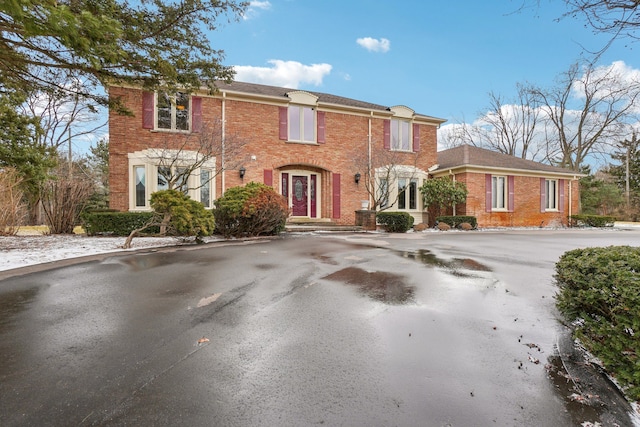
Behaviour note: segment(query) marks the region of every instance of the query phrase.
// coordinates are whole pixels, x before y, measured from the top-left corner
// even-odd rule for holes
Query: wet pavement
[[[0,425],[117,425],[270,426],[277,425],[414,426],[528,426],[633,425],[630,407],[610,383],[575,348],[554,307],[553,266],[561,254],[576,247],[640,244],[640,231],[536,230],[532,231],[389,234],[291,234],[281,238],[214,244],[196,248],[165,249],[149,253],[124,255],[0,280]]]

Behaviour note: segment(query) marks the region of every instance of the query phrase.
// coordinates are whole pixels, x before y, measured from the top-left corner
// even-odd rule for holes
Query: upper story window
[[[501,210],[506,209],[507,205],[507,180],[505,176],[492,176],[492,209],[497,210]]]
[[[180,92],[173,94],[165,92],[143,92],[142,119],[144,129],[152,129],[164,131],[186,132],[188,131],[199,132],[202,125],[202,98],[193,96]]]
[[[312,107],[292,105],[288,107],[289,136],[288,140],[293,141],[307,142],[311,143],[316,142],[316,116],[315,111]]]
[[[297,142],[313,144],[317,143],[320,144],[325,142],[325,111],[317,111],[318,97],[310,93],[303,91],[293,91],[286,94],[290,101],[290,105],[279,107],[279,139],[292,142]]]
[[[410,143],[411,139],[410,122],[405,120],[391,119],[391,150],[406,151],[410,151],[411,149]]]
[[[156,108],[156,119],[157,129],[175,130],[184,131],[189,130],[190,118],[190,104],[189,96],[183,93],[179,92],[173,95],[164,92],[157,93]]]
[[[414,122],[414,111],[404,106],[396,106],[389,109],[393,113],[393,117],[383,120],[384,127],[383,131],[384,135],[384,148],[388,150],[410,152],[416,152],[420,151],[420,125]]]

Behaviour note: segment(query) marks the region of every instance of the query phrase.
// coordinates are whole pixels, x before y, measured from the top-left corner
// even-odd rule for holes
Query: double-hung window
[[[190,116],[190,106],[189,97],[187,94],[179,92],[173,95],[165,92],[157,92],[156,111],[157,129],[186,131],[189,130]]]
[[[545,182],[545,210],[558,210],[558,180],[548,179]]]
[[[505,210],[507,207],[507,178],[504,176],[492,176],[492,210]]]
[[[411,147],[410,143],[411,139],[411,131],[410,133],[411,126],[410,122],[406,120],[391,119],[390,131],[391,143],[390,150],[403,151],[411,151]]]
[[[316,142],[316,114],[314,108],[308,106],[292,105],[288,107],[289,139],[291,141],[311,143]]]
[[[398,181],[398,210],[413,210],[417,209],[417,179],[399,178]]]

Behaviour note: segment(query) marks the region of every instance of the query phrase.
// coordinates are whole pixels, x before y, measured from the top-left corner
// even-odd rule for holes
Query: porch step
[[[288,221],[285,226],[285,232],[311,232],[315,231],[334,232],[359,232],[364,231],[362,226],[348,225],[341,225],[328,221],[303,221],[305,222],[297,221]]]

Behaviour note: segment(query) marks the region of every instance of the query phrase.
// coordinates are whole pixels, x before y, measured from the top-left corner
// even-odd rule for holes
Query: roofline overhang
[[[483,173],[504,174],[533,177],[539,177],[543,176],[548,177],[557,177],[568,178],[576,180],[588,175],[571,171],[562,172],[539,170],[533,170],[513,168],[507,168],[493,167],[474,165],[459,165],[461,166],[441,167],[430,173],[435,177],[461,173]]]

